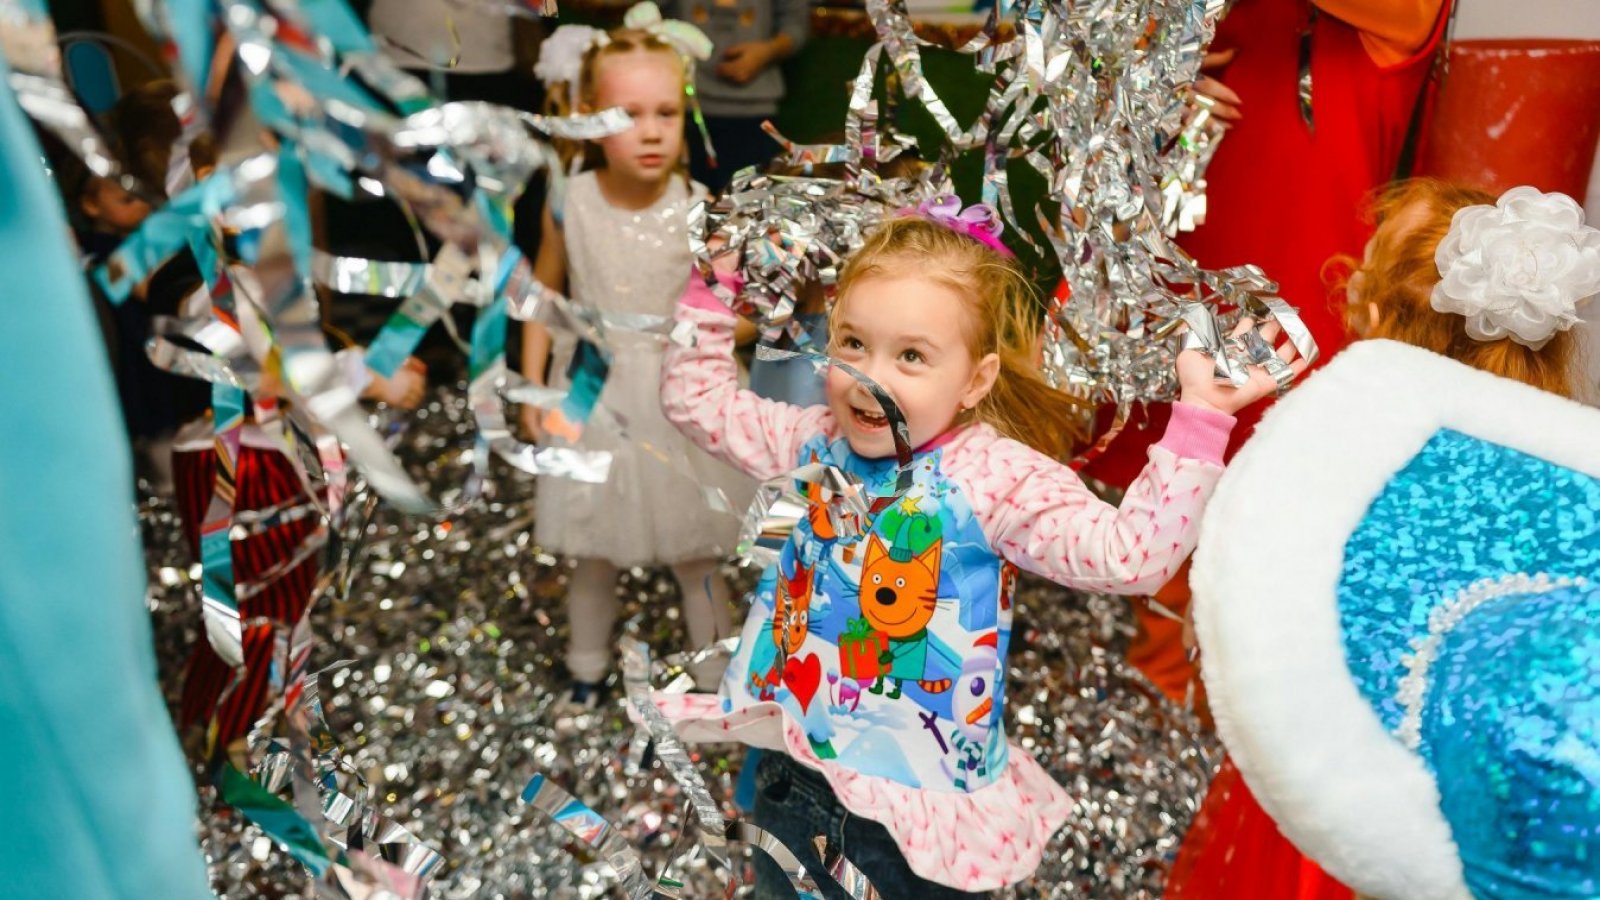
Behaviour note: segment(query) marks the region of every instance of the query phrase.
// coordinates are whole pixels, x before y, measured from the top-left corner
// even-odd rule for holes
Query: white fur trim
[[[1451,428],[1600,478],[1600,412],[1525,385],[1489,375],[1420,349],[1389,341],[1362,341],[1352,346],[1273,408],[1225,474],[1207,509],[1191,575],[1196,632],[1203,651],[1203,673],[1219,733],[1256,797],[1292,842],[1346,884],[1373,897],[1427,900],[1469,898],[1457,852],[1430,773],[1385,727],[1355,686],[1347,668],[1335,600],[1346,542],[1386,484],[1442,428]]]

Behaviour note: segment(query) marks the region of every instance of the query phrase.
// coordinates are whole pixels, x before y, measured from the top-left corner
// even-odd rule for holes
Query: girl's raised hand
[[[1180,402],[1230,415],[1279,391],[1279,383],[1264,365],[1249,365],[1249,381],[1240,388],[1215,378],[1215,367],[1212,358],[1197,350],[1185,350],[1179,356],[1176,365],[1180,386]],[[1286,340],[1274,350],[1277,358],[1297,379],[1307,369],[1308,361],[1298,358],[1293,343]],[[1260,337],[1270,346],[1275,345],[1283,333],[1280,326],[1275,320],[1260,328]],[[1255,320],[1244,317],[1229,335],[1235,337],[1255,328]]]

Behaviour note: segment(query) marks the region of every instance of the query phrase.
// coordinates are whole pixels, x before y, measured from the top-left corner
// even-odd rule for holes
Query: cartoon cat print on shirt
[[[794,578],[779,578],[772,634],[773,643],[782,650],[785,656],[796,653],[808,634],[810,605],[812,596],[812,569],[797,566]]]
[[[863,617],[889,640],[882,654],[878,678],[870,691],[882,695],[889,684],[888,700],[900,697],[904,681],[915,681],[928,693],[943,693],[951,687],[950,679],[926,679],[929,648],[928,626],[936,610],[943,541],[935,541],[917,556],[891,552],[875,533],[869,537],[861,572],[859,601]]]
[[[813,570],[796,562],[794,576],[786,576],[779,570],[776,577],[775,606],[770,633],[771,644],[762,655],[771,662],[763,672],[761,666],[753,669],[750,678],[760,700],[772,700],[775,696],[774,691],[782,682],[782,678],[788,658],[799,651],[809,631],[809,620],[813,586]]]
[[[814,538],[824,542],[836,541],[838,536],[828,513],[827,503],[832,493],[815,482],[806,485],[806,494],[808,502],[807,520]],[[814,453],[811,459],[812,464],[818,462]]]

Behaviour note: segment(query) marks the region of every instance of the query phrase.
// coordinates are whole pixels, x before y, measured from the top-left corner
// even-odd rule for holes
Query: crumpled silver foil
[[[938,161],[947,165],[966,152],[983,154],[982,200],[999,209],[1008,225],[1006,240],[1057,260],[1071,292],[1045,305],[1044,370],[1054,385],[1090,401],[1115,405],[1122,420],[1134,404],[1176,398],[1175,357],[1188,346],[1214,356],[1217,378],[1242,384],[1251,355],[1234,341],[1184,338],[1186,323],[1206,318],[1212,334],[1227,335],[1242,315],[1252,316],[1258,329],[1276,319],[1304,359],[1315,359],[1316,345],[1292,306],[1276,297],[1277,286],[1256,267],[1203,270],[1173,239],[1205,218],[1204,171],[1224,134],[1207,101],[1191,90],[1227,0],[1026,0],[994,7],[984,27],[961,52],[971,55],[979,72],[993,78],[984,108],[971,122],[960,123],[923,72],[922,47],[903,0],[866,0],[879,39],[865,55],[850,97],[843,145],[802,148],[811,158],[843,161],[854,174],[898,153],[903,141],[889,126],[894,103],[917,102],[944,132]],[[1047,185],[1043,203],[1025,208],[1014,204],[1010,167],[1030,168]],[[891,73],[899,90],[873,91]],[[1003,19],[1014,25],[1014,36],[1001,37]]]

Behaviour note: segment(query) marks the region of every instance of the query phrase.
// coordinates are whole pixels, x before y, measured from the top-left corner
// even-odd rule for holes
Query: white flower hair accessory
[[[711,58],[714,46],[712,42],[699,28],[685,21],[664,19],[657,4],[648,0],[644,0],[629,8],[624,17],[624,27],[647,31],[669,44],[688,60],[703,62]]]
[[[606,43],[609,39],[604,31],[585,25],[562,25],[554,30],[540,46],[538,59],[533,70],[535,75],[546,84],[561,82],[575,85],[580,74],[583,57],[593,45]]]
[[[1576,307],[1600,293],[1600,230],[1584,225],[1582,208],[1566,194],[1542,192],[1528,185],[1508,189],[1493,206],[1477,205],[1456,211],[1449,230],[1435,252],[1435,261],[1442,280],[1434,287],[1429,301],[1435,310],[1465,316],[1467,333],[1476,340],[1487,341],[1508,337],[1537,351],[1556,334],[1580,322]]]

